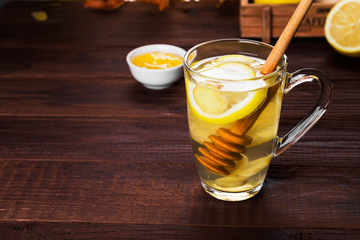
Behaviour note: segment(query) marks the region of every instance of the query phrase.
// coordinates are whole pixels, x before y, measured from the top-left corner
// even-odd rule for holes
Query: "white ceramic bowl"
[[[128,53],[126,59],[130,70],[134,78],[146,87],[146,88],[159,90],[167,88],[183,76],[183,64],[171,68],[163,69],[148,69],[136,66],[131,61],[134,57],[143,54],[151,52],[165,52],[175,54],[183,57],[187,51],[179,47],[173,45],[161,44],[150,44],[152,45],[147,45],[134,49]]]

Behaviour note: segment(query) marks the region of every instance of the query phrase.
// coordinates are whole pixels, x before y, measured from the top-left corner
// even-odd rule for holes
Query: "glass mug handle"
[[[308,115],[283,137],[278,137],[277,146],[275,151],[274,156],[278,156],[294,144],[305,134],[310,130],[325,112],[328,105],[332,96],[333,89],[329,78],[322,72],[316,69],[306,68],[308,69],[302,69],[290,74],[290,78],[288,79],[284,94],[286,94],[291,91],[295,87],[306,82],[315,82],[320,86],[321,90],[320,96],[316,104],[313,109]]]

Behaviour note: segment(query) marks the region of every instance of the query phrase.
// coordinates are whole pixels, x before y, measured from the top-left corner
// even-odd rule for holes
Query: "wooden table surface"
[[[331,105],[318,124],[290,149],[272,161],[264,188],[252,199],[241,202],[229,202],[217,200],[206,194],[201,187],[193,159],[187,124],[185,88],[183,78],[167,90],[155,91],[146,89],[132,78],[125,60],[126,55],[132,48],[151,43],[165,43],[177,45],[187,50],[200,42],[221,38],[239,37],[238,2],[230,0],[217,9],[214,2],[176,3],[162,13],[155,6],[144,3],[128,3],[114,12],[100,12],[84,9],[80,2],[63,2],[58,5],[50,5],[39,2],[11,2],[2,7],[0,14],[0,239],[260,239],[360,239],[360,59],[344,57],[335,52],[323,38],[310,39],[298,38],[293,40],[287,52],[290,72],[306,67],[318,68],[326,72],[333,82],[334,93]],[[283,135],[305,116],[315,103],[318,93],[316,86],[309,84],[295,89],[284,98],[279,135]],[[35,21],[30,13],[39,9],[47,10],[48,20],[44,22]]]

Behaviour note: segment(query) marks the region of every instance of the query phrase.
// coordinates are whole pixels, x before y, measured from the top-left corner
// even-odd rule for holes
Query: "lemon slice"
[[[256,74],[254,70],[250,67],[244,64],[236,62],[224,62],[222,63],[214,62],[214,65],[207,68],[204,68],[204,70],[199,71],[202,75],[207,76],[213,78],[217,78],[227,80],[236,80],[247,79],[251,78],[256,77]]]
[[[228,124],[247,116],[256,110],[264,102],[267,93],[267,89],[255,91],[241,92],[223,92],[215,86],[206,83],[202,84],[196,84],[187,80],[187,93],[189,106],[194,115],[199,119],[205,122],[213,124]],[[240,63],[226,62],[218,65],[201,73],[206,76],[208,76],[229,79],[250,78],[255,76],[255,72],[250,67]]]
[[[238,55],[233,54],[235,55],[225,55],[220,57],[213,61],[216,63],[222,63],[231,62],[235,63],[237,62],[242,63],[248,65],[255,63],[255,59],[254,61],[252,58],[242,55],[236,54]]]
[[[327,16],[324,30],[326,39],[332,47],[340,53],[344,55],[356,57],[356,56],[360,56],[360,0],[343,0],[334,5],[334,6],[331,10]]]

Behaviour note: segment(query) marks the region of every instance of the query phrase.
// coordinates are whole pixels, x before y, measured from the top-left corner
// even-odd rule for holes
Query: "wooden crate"
[[[297,6],[296,4],[291,5],[285,4],[271,4],[267,5],[263,4],[254,4],[252,0],[240,0],[240,31],[241,37],[248,38],[260,38],[265,42],[270,42],[272,37],[273,38],[279,37]],[[324,26],[327,14],[334,4],[328,3],[319,3],[315,2],[312,5],[299,28],[295,36],[296,37],[320,37],[324,36]]]

